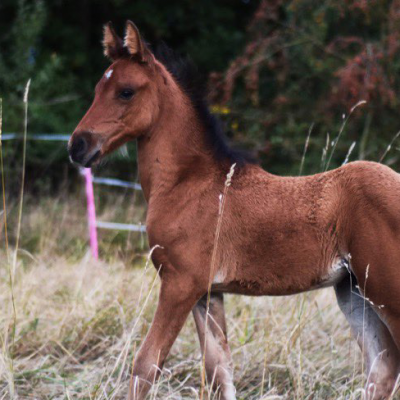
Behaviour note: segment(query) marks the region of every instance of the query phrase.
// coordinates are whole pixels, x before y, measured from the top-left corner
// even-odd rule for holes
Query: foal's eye
[[[133,89],[124,89],[119,93],[118,97],[123,100],[130,100],[133,96],[135,93]]]

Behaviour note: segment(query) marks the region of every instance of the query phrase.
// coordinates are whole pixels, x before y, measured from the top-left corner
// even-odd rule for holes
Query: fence
[[[98,257],[98,250],[97,229],[107,229],[140,232],[145,232],[146,228],[145,225],[139,224],[126,224],[122,223],[98,221],[96,218],[93,183],[97,184],[127,188],[130,188],[136,190],[141,190],[140,184],[120,180],[115,178],[93,177],[92,173],[90,168],[80,168],[80,171],[85,180],[85,184],[87,204],[87,211],[89,238],[90,246],[92,255],[97,261]],[[27,140],[49,141],[64,142],[68,142],[70,137],[69,135],[61,134],[46,134],[33,134],[27,135]],[[14,140],[23,138],[23,134],[13,133],[5,133],[1,135],[0,141]]]

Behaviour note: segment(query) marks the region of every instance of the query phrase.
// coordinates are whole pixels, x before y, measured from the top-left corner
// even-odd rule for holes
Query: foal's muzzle
[[[70,158],[72,162],[76,163],[85,167],[90,167],[100,156],[100,151],[96,146],[94,149],[90,149],[90,142],[86,133],[80,133],[71,139],[68,150]]]

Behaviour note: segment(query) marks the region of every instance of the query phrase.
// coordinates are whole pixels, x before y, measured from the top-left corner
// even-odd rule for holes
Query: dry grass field
[[[126,233],[100,232],[101,262],[94,262],[87,251],[85,200],[81,194],[38,202],[33,198],[27,198],[23,210],[20,249],[14,262],[14,250],[9,248],[9,262],[5,249],[1,253],[0,284],[0,338],[1,344],[0,367],[0,399],[123,399],[128,387],[130,370],[135,353],[148,329],[156,306],[159,284],[155,269],[148,261],[145,237]],[[332,288],[297,296],[274,298],[270,297],[258,298],[226,296],[229,337],[234,363],[234,377],[239,399],[362,399],[363,364],[359,349],[350,335],[350,329],[339,311]],[[198,399],[202,363],[193,319],[189,318],[171,351],[160,380],[152,392],[150,399]],[[141,199],[132,199],[132,194],[113,194],[112,201],[104,201],[101,190],[96,190],[99,220],[143,221],[144,209],[136,205]],[[17,206],[10,210],[9,231],[11,242],[17,225]]]

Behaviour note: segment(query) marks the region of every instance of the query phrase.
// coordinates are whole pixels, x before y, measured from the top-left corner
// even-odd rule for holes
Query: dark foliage
[[[192,68],[183,68],[177,60],[167,66],[176,76],[198,109],[210,133],[210,144],[218,151],[230,154],[225,142],[219,140],[221,128],[207,111],[202,90],[198,90],[196,82],[209,82],[209,100],[212,112],[222,119],[230,140],[253,151],[269,171],[282,174],[298,174],[309,125],[314,124],[303,172],[308,173],[318,172],[326,166],[326,143],[330,152],[344,118],[358,101],[366,100],[367,104],[357,109],[350,118],[333,155],[330,167],[341,165],[353,141],[356,145],[349,159],[378,160],[400,127],[398,115],[400,83],[400,0],[340,0],[328,1],[304,0],[267,0],[257,1],[205,0],[200,3],[189,0],[173,0],[166,2],[154,0],[104,0],[95,2],[71,0],[1,0],[0,5],[0,96],[4,101],[4,132],[21,132],[23,123],[22,95],[26,81],[32,77],[29,107],[29,133],[71,132],[91,102],[95,84],[108,65],[101,51],[102,25],[111,19],[120,35],[127,19],[133,19],[151,45],[164,40],[180,54],[188,54],[199,68],[200,75],[193,76]],[[28,182],[54,188],[74,171],[69,166],[65,148],[55,144],[28,142]],[[102,169],[102,174],[133,180],[136,176],[134,144],[130,144],[129,158],[114,155]],[[15,176],[21,163],[21,143],[9,142],[3,146],[7,167]],[[395,142],[385,161],[399,170],[399,154]]]

